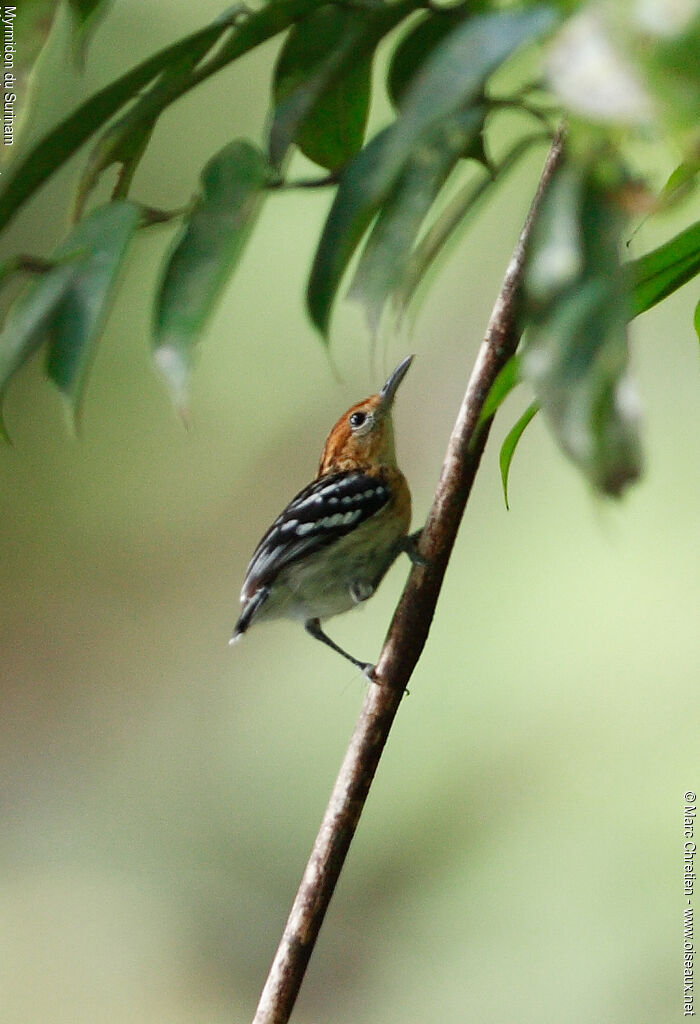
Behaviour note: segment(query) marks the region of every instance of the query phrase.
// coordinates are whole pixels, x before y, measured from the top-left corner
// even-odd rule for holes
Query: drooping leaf
[[[480,95],[487,78],[519,47],[544,35],[556,24],[557,16],[552,8],[542,5],[519,11],[504,11],[476,16],[462,23],[452,30],[443,41],[436,45],[416,76],[411,81],[402,99],[401,116],[396,123],[391,153],[387,157],[387,163],[402,163],[413,142],[425,130],[440,123],[447,117],[480,99]]]
[[[549,7],[535,7],[526,11],[515,12],[507,11],[475,17],[452,31],[434,50],[408,88],[397,121],[373,139],[351,163],[343,174],[317,250],[308,287],[307,302],[312,320],[323,334],[327,335],[332,304],[345,269],[364,232],[391,190],[421,136],[477,100],[488,76],[521,45],[542,35],[556,22],[556,16]]]
[[[115,163],[121,165],[119,177],[112,198],[125,198],[138,165],[150,140],[157,118],[167,105],[180,95],[193,69],[212,47],[217,40],[208,35],[193,41],[187,53],[177,62],[166,68],[151,87],[133,104],[125,115],[110,125],[100,137],[92,149],[76,190],[73,217],[77,221],[82,215],[86,201],[105,170]]]
[[[516,164],[522,155],[535,144],[552,142],[548,134],[536,133],[519,139],[488,174],[469,182],[456,192],[419,240],[407,261],[401,281],[393,296],[399,323],[408,308],[417,298],[420,288],[438,258],[443,254],[458,231],[464,228],[486,199]]]
[[[481,132],[486,109],[477,107],[455,115],[427,134],[415,146],[375,222],[364,248],[348,295],[364,306],[371,332],[376,332],[385,303],[401,282],[418,232],[429,210],[457,162]]]
[[[112,192],[112,199],[126,198],[134,175],[152,135],[153,125],[146,123],[127,125],[122,120],[106,131],[92,151],[79,180],[76,190],[71,218],[73,222],[80,221],[85,211],[86,203],[104,171],[114,164],[118,164],[120,168],[117,182]]]
[[[417,24],[413,24],[397,45],[392,56],[387,73],[387,90],[394,107],[399,107],[408,87],[427,58],[441,41],[456,27],[466,19],[482,11],[487,5],[483,2],[468,2],[437,12],[427,13]]]
[[[71,13],[73,25],[73,45],[76,57],[79,63],[83,61],[85,50],[90,38],[109,9],[113,0],[68,0],[68,5]]]
[[[399,109],[408,88],[427,59],[451,31],[463,23],[466,19],[488,9],[488,0],[469,0],[469,2],[428,14],[404,36],[394,51],[387,74],[387,90],[394,106]],[[482,133],[478,132],[474,137],[471,144],[462,156],[473,159],[488,166]]]
[[[700,300],[695,307],[694,318],[694,327],[700,341]]]
[[[641,448],[639,438],[639,403],[628,373],[627,323],[630,309],[629,284],[619,258],[620,239],[625,225],[622,212],[589,170],[574,169],[565,162],[554,176],[534,228],[525,277],[525,292],[528,326],[523,353],[523,374],[530,382],[560,445],[596,488],[606,494],[619,495],[641,472]]]
[[[2,402],[9,381],[16,372],[38,349],[47,337],[46,331],[53,315],[87,258],[85,253],[76,252],[73,258],[55,266],[26,287],[9,310],[0,338],[0,437],[7,442],[8,438],[2,419],[1,410]]]
[[[77,225],[55,252],[54,258],[60,260],[76,250],[86,254],[63,297],[52,313],[47,329],[49,344],[46,367],[48,376],[57,386],[66,400],[75,424],[78,419],[87,377],[106,319],[127,248],[139,223],[140,212],[137,206],[125,201],[117,201],[98,208]]]
[[[533,401],[518,420],[505,438],[500,451],[499,460],[500,470],[506,508],[509,509],[508,490],[509,473],[515,451],[520,440],[525,430],[539,410],[539,404]]]
[[[273,87],[276,106],[270,132],[270,159],[276,167],[280,165],[290,144],[295,141],[307,156],[330,170],[335,170],[347,163],[360,149],[367,119],[372,61],[376,47],[383,37],[419,5],[419,0],[397,0],[393,3],[344,8],[322,3],[292,29],[282,50],[275,71]]]
[[[116,279],[127,246],[138,224],[140,215],[137,207],[124,202],[110,204],[95,211],[77,226],[57,248],[45,267],[20,294],[9,311],[0,339],[0,403],[12,376],[42,344],[48,343],[47,374],[67,399],[74,418],[78,415],[80,401],[90,363],[105,320]],[[0,422],[0,431],[6,439],[6,433]]]
[[[111,0],[68,0],[68,4],[74,24],[75,30],[82,29],[83,26],[88,25],[92,19],[99,15],[103,16],[105,12],[104,9],[110,5]]]
[[[230,39],[224,40],[205,68],[197,69],[188,80],[182,83],[180,95],[244,54],[285,29],[315,4],[318,0],[275,0],[238,23],[241,12],[239,6],[225,13],[211,25],[160,51],[94,95],[46,135],[6,172],[0,180],[0,230],[7,224],[17,211],[38,189],[80,146],[165,69],[179,64],[193,48],[209,39],[211,46],[235,26]]]
[[[264,155],[250,143],[238,140],[229,144],[211,159],[202,172],[202,192],[198,203],[178,237],[166,267],[156,302],[154,329],[154,361],[166,380],[176,405],[182,413],[186,412],[190,377],[195,345],[213,312],[224,286],[235,269],[260,209],[265,187],[271,172]]]
[[[307,302],[312,321],[323,334],[327,335],[332,304],[344,272],[361,239],[376,213],[388,189],[381,172],[384,153],[391,129],[385,129],[374,137],[357,156],[343,175],[316,252],[308,286]]]
[[[13,158],[28,120],[40,60],[60,6],[59,0],[25,0],[21,5],[0,7],[0,28],[3,40],[2,93],[4,110],[3,119],[3,144],[0,148],[0,164],[5,165]]]
[[[700,221],[685,229],[676,236],[653,251],[630,262],[628,266],[633,284],[632,316],[636,316],[650,308],[686,283],[700,272]]]
[[[273,163],[280,164],[290,144],[294,141],[308,158],[332,171],[346,164],[361,148],[368,114],[371,78],[371,62],[381,29],[375,12],[367,9],[346,9],[325,4],[313,11],[292,28],[278,58],[273,77],[274,116],[270,131],[270,153]]]
[[[210,46],[230,27],[223,23],[217,23],[187,37],[179,42],[162,50],[94,95],[45,136],[16,164],[0,180],[0,229],[5,226],[27,199],[100,127],[165,68],[180,61],[192,45],[196,45],[203,39],[211,40]]]

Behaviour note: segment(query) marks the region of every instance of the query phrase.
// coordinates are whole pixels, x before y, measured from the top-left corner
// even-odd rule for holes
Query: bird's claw
[[[413,565],[421,567],[426,567],[429,563],[427,559],[418,551],[418,546],[422,533],[422,529],[404,537],[402,544],[402,549],[408,556]]]

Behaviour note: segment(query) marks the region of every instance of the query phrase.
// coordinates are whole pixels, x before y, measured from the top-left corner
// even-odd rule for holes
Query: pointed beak
[[[380,393],[382,411],[391,409],[397,389],[405,376],[412,362],[414,356],[410,355],[400,363],[387,380]]]

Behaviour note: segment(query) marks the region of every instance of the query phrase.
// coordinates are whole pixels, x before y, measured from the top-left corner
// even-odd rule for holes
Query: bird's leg
[[[362,671],[365,676],[371,681],[375,681],[373,675],[375,666],[370,663],[361,662],[344,650],[326,635],[322,629],[318,618],[310,618],[305,623],[305,629],[315,639],[319,640],[345,658]]]
[[[420,529],[402,539],[399,550],[406,553],[413,565],[424,567],[428,565],[428,561],[419,553],[418,546],[422,533],[422,529]]]

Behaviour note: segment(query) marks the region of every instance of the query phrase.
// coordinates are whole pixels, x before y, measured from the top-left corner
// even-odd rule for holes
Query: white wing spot
[[[325,517],[320,520],[319,525],[325,528],[331,529],[337,527],[344,521],[344,517],[342,513],[336,513],[332,515]]]
[[[324,499],[320,493],[315,495],[311,495],[306,497],[302,500],[294,503],[294,509],[300,511],[317,504],[321,502]]]
[[[311,522],[299,523],[296,528],[296,534],[299,536],[303,536],[313,531],[316,527],[317,523],[313,521]]]

